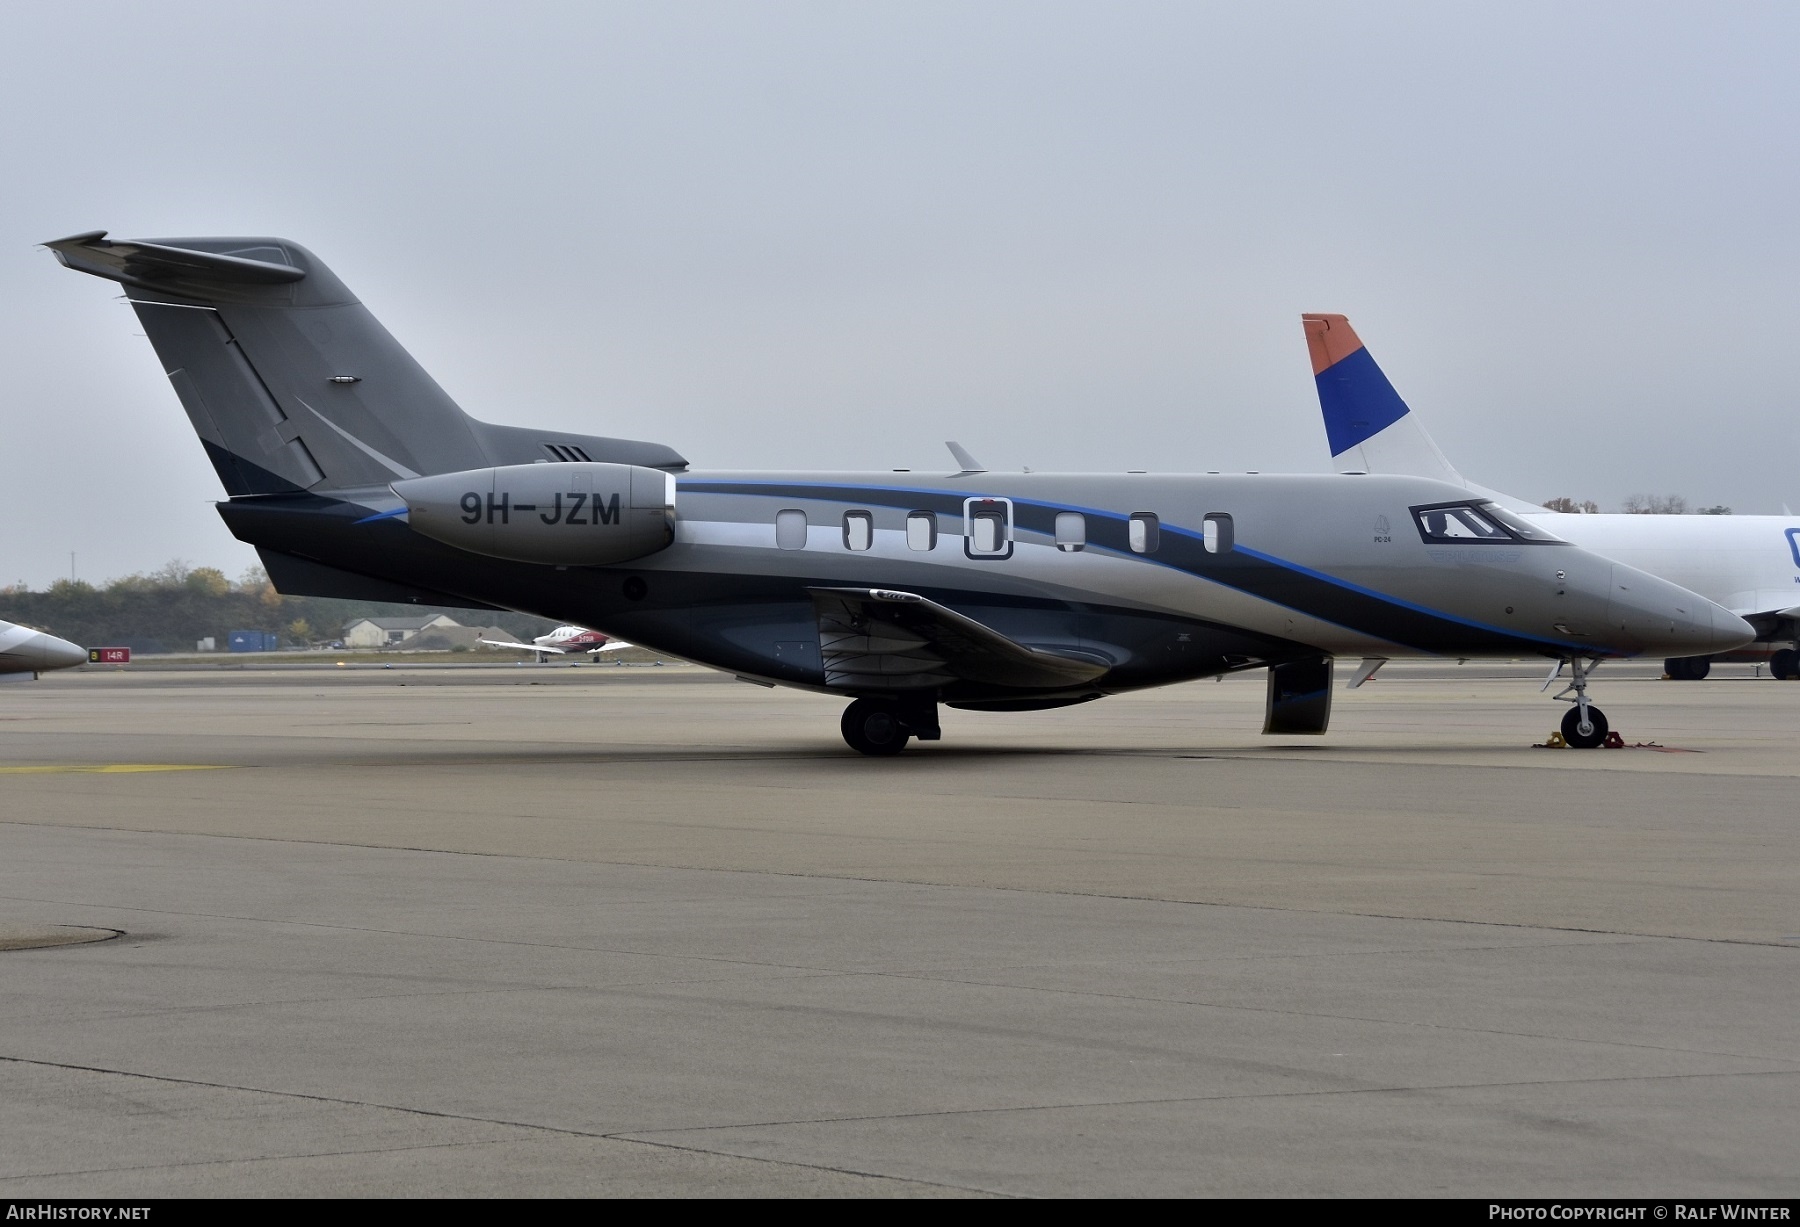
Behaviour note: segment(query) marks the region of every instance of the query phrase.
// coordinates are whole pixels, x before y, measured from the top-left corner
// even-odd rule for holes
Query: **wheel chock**
[[[1560,730],[1553,730],[1548,736],[1544,743],[1534,743],[1532,748],[1567,748],[1567,743]]]
[[[1603,748],[1626,748],[1621,736],[1618,732],[1609,730],[1603,741]]]

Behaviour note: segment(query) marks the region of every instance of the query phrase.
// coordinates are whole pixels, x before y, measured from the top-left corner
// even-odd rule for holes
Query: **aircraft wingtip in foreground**
[[[694,472],[675,450],[655,443],[487,424],[465,414],[318,258],[287,239],[220,237],[118,241],[96,231],[47,244],[66,267],[122,284],[229,496],[218,508],[233,534],[256,547],[280,592],[518,610],[590,627],[763,684],[790,686],[851,700],[840,723],[846,742],[868,755],[939,736],[938,707],[1021,712],[1077,704],[1124,691],[1248,669],[1269,670],[1264,732],[1323,734],[1329,720],[1332,658],[1541,656],[1568,661],[1576,677],[1576,744],[1599,744],[1606,722],[1584,697],[1588,661],[1652,651],[1709,651],[1748,638],[1743,622],[1687,591],[1562,542],[1460,486],[1412,477],[992,473],[963,451],[951,473]]]
[[[1612,513],[1564,514],[1472,483],[1453,466],[1397,391],[1343,315],[1307,312],[1302,318],[1332,462],[1339,473],[1412,475],[1450,482],[1496,502],[1574,543],[1685,587],[1732,611],[1750,625],[1756,638],[1748,649],[1669,655],[1664,670],[1675,680],[1702,680],[1714,658],[1766,661],[1776,678],[1800,678],[1800,523],[1784,506],[1784,516],[1671,516]]]
[[[32,628],[0,620],[0,679],[10,680],[87,663],[89,658],[87,650],[75,644]]]

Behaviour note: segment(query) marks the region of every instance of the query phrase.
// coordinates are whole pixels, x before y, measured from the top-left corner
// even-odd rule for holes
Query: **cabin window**
[[[785,550],[803,550],[807,544],[808,526],[806,512],[798,509],[785,509],[777,512],[775,523],[776,531],[776,542],[779,548]]]
[[[934,550],[937,542],[937,518],[934,513],[927,511],[914,511],[907,516],[905,528],[907,545],[911,550],[923,552]]]
[[[846,549],[859,552],[869,550],[873,543],[873,522],[871,513],[863,510],[847,511],[843,518],[843,542]]]
[[[1077,552],[1082,550],[1086,543],[1086,522],[1084,514],[1077,512],[1058,512],[1055,518],[1054,528],[1055,542],[1059,550],[1066,552]]]
[[[1203,520],[1203,544],[1207,553],[1222,554],[1231,552],[1234,544],[1234,529],[1232,517],[1226,513],[1207,513]]]
[[[1153,513],[1131,513],[1128,526],[1128,542],[1131,550],[1136,553],[1147,554],[1155,552],[1159,544],[1160,529],[1158,517]]]
[[[965,516],[966,526],[965,553],[972,558],[1006,559],[1010,557],[1013,549],[1012,532],[1012,505],[1009,499],[974,498],[965,500]]]

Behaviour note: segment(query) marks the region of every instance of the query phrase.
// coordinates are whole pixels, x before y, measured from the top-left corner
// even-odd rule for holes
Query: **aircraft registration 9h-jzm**
[[[1578,689],[1564,729],[1573,745],[1599,745],[1607,726],[1585,697],[1586,669],[1599,658],[1720,652],[1752,637],[1743,620],[1684,589],[1578,548],[1455,485],[1401,476],[990,473],[957,448],[959,470],[943,474],[696,471],[663,444],[490,424],[468,417],[319,260],[286,239],[217,237],[118,242],[97,231],[47,243],[66,267],[122,283],[230,497],[217,506],[232,533],[256,548],[280,592],[523,611],[589,627],[758,682],[847,697],[842,734],[854,749],[878,756],[939,735],[939,704],[981,712],[1062,708],[1126,691],[1256,668],[1269,669],[1265,733],[1322,734],[1329,720],[1333,657],[1542,657],[1571,662]]]

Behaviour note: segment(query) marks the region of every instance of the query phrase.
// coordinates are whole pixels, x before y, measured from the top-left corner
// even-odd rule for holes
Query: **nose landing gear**
[[[1565,663],[1570,669],[1570,684],[1553,698],[1573,704],[1560,723],[1564,741],[1570,748],[1585,749],[1598,748],[1605,743],[1610,727],[1603,712],[1588,701],[1586,694],[1589,673],[1599,664],[1599,657],[1588,658],[1586,662],[1579,656],[1573,656],[1558,665],[1544,685],[1546,691],[1560,674]]]

